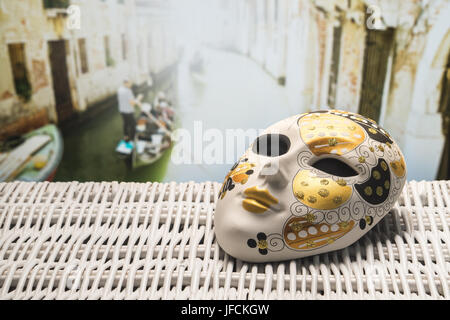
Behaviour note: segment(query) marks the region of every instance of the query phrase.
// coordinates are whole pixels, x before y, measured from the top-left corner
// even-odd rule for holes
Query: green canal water
[[[170,157],[170,150],[163,155],[163,157],[153,164],[148,166],[138,168],[133,170],[124,160],[117,157],[115,153],[116,146],[122,135],[122,120],[117,108],[112,107],[106,110],[92,119],[67,133],[64,133],[64,154],[56,176],[55,181],[129,181],[143,182],[150,181],[162,181],[166,173]]]

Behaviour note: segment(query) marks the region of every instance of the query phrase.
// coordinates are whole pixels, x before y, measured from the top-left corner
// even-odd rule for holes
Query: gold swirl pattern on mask
[[[313,176],[310,170],[301,170],[296,175],[293,182],[293,190],[294,194],[298,200],[307,206],[315,209],[328,210],[334,209],[339,207],[347,201],[352,196],[352,188],[346,184],[344,180],[334,181],[333,179],[317,177]]]
[[[353,150],[365,140],[365,133],[362,127],[355,122],[347,118],[327,113],[313,113],[301,118],[298,123],[300,130],[300,135],[309,148],[315,155],[332,154],[342,155]]]
[[[291,248],[297,250],[307,250],[316,249],[332,243],[349,232],[354,227],[355,223],[353,220],[347,222],[343,222],[331,224],[324,222],[316,224],[304,216],[302,217],[294,217],[288,220],[283,231],[283,237],[286,244]]]
[[[394,174],[398,177],[402,177],[405,175],[406,171],[406,165],[403,157],[401,157],[400,160],[390,162],[390,165]]]

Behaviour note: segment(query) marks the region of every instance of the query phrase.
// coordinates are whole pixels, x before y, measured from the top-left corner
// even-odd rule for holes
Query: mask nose
[[[278,189],[282,189],[286,187],[289,181],[284,171],[280,166],[280,162],[277,160],[272,160],[265,164],[260,172],[259,176],[264,179],[266,183],[270,185],[273,188]]]

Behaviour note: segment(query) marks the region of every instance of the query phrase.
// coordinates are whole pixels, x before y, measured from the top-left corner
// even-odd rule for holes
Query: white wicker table
[[[0,183],[0,299],[9,299],[393,299],[450,299],[450,181],[408,183],[395,208],[369,233],[347,249],[318,256],[280,263],[248,264],[230,257],[219,248],[215,240],[213,218],[215,203],[220,187],[218,183],[94,183]]]

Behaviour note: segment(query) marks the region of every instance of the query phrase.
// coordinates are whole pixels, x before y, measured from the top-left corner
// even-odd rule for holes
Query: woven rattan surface
[[[220,187],[219,183],[146,183],[0,183],[0,298],[5,299],[346,299],[407,299],[414,298],[449,299],[450,271],[450,181],[408,183],[396,206],[378,225],[351,247],[335,252],[281,263],[249,264],[230,257],[219,248],[215,240],[213,218],[215,203]]]

